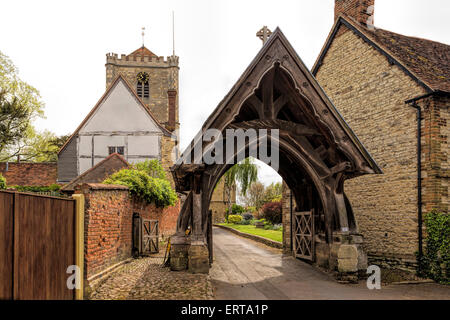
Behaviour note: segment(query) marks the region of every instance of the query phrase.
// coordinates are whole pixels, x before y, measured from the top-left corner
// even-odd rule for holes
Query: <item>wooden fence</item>
[[[74,199],[68,199],[25,193],[6,191],[0,191],[0,299],[13,299],[17,300],[30,299],[69,299],[82,298],[82,287],[78,290],[68,289],[67,280],[71,274],[67,274],[67,268],[73,264],[82,267],[83,233],[82,220],[84,213],[82,198]]]

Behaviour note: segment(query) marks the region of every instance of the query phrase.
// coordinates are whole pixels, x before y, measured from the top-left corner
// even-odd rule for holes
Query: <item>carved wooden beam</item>
[[[235,129],[271,129],[277,129],[288,132],[293,136],[304,136],[321,135],[318,131],[308,126],[284,120],[276,119],[268,119],[266,120],[255,120],[233,123],[228,127]]]
[[[276,118],[279,112],[290,99],[287,95],[284,94],[277,98],[277,99],[274,103],[274,118]]]
[[[264,119],[269,119],[273,118],[273,105],[274,107],[273,98],[273,87],[274,83],[275,69],[273,68],[265,75],[263,80],[262,87],[263,108],[264,112]]]
[[[262,119],[264,118],[263,107],[263,103],[254,93],[253,95],[249,97],[246,101],[246,103],[250,104],[257,112],[260,119]]]

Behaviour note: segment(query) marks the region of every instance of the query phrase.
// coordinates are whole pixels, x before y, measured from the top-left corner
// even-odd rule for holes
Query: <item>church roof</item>
[[[152,57],[156,57],[158,56],[144,46],[142,46],[134,51],[127,56],[131,57],[135,57],[134,56],[138,57],[148,56]]]
[[[62,191],[74,191],[75,187],[79,184],[86,183],[100,183],[104,181],[107,177],[115,172],[130,166],[128,162],[120,155],[117,153],[113,153],[103,160],[85,172],[68,183],[68,184],[61,188]]]
[[[393,32],[377,28],[373,30],[359,24],[351,18],[341,16],[336,22],[311,72],[316,75],[325,55],[335,36],[339,28],[344,25],[350,29],[371,45],[377,50],[386,56],[390,62],[397,65],[421,85],[429,92],[436,91],[441,91],[450,92],[450,46],[439,42],[398,34]]]
[[[152,113],[149,108],[145,105],[123,76],[119,74],[111,84],[97,103],[91,110],[74,132],[64,144],[61,148],[58,153],[59,154],[78,133],[95,112],[99,108],[119,82],[122,82],[127,90],[131,93],[136,100],[144,109],[155,123],[160,130],[165,135],[170,137],[172,135],[170,131],[168,131],[165,127],[161,125],[157,119]]]

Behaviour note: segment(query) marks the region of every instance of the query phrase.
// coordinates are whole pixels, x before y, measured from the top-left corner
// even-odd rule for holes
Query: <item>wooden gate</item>
[[[303,212],[294,212],[293,216],[294,218],[294,232],[293,236],[294,252],[295,257],[312,261],[314,260],[314,210],[312,209],[311,211]]]
[[[76,264],[76,200],[5,191],[0,191],[0,299],[74,299],[75,291],[67,288],[67,280],[70,275],[66,273],[68,267]]]
[[[148,220],[142,219],[142,253],[145,254],[151,253],[155,253],[159,252],[159,225],[158,220]]]

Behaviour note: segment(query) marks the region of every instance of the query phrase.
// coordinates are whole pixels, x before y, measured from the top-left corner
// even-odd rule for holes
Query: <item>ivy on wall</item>
[[[436,211],[430,211],[425,218],[425,222],[427,235],[425,241],[426,244],[423,256],[419,262],[419,275],[428,277],[442,284],[450,284],[450,214],[440,213]]]

